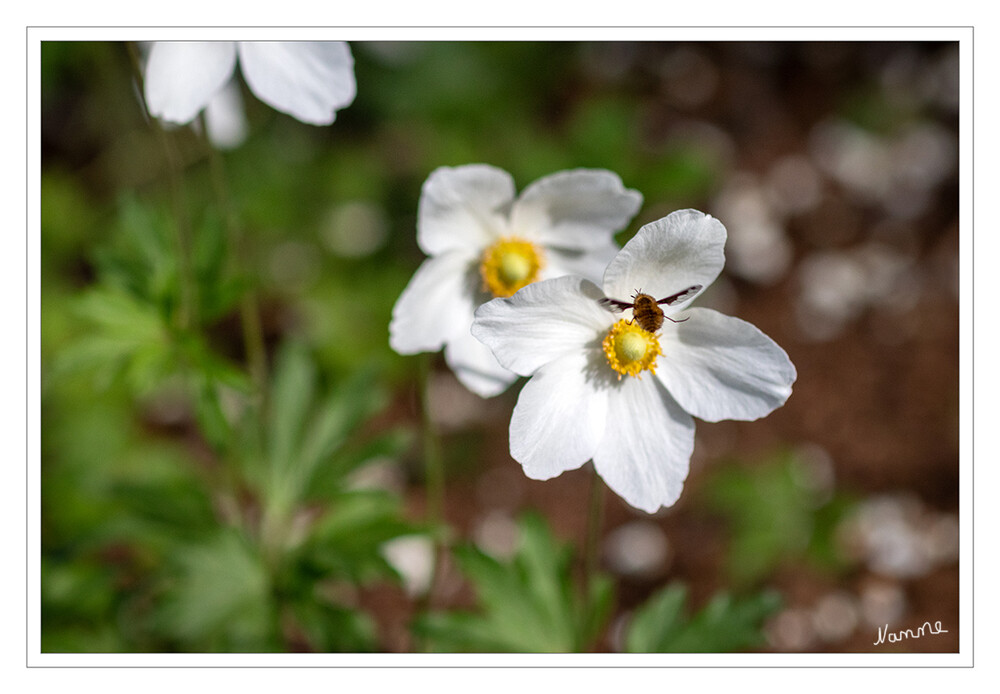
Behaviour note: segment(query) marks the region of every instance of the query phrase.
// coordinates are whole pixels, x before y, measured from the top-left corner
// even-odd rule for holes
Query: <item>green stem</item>
[[[239,268],[252,268],[254,254],[248,239],[241,232],[231,200],[222,157],[207,138],[207,125],[203,112],[200,117],[201,127],[207,149],[214,189],[222,211],[229,244],[236,256]],[[262,396],[266,392],[267,370],[266,349],[256,288],[253,286],[243,293],[239,307],[243,337],[249,370],[257,392]]]
[[[441,443],[437,429],[431,417],[429,386],[433,355],[424,353],[419,360],[419,384],[421,403],[421,413],[426,492],[426,520],[433,528],[434,550],[434,559],[430,584],[426,596],[428,603],[433,595],[440,571],[446,544],[443,534],[445,499],[445,477]]]
[[[593,468],[588,507],[588,513],[585,546],[584,573],[584,595],[587,601],[588,612],[591,608],[589,602],[592,596],[592,590],[596,580],[599,563],[600,548],[603,524],[604,506],[604,484],[594,468]]]
[[[158,119],[149,115],[149,120],[159,137],[163,148],[167,166],[175,223],[172,227],[174,231],[174,242],[177,249],[180,290],[180,303],[177,316],[177,327],[182,333],[190,330],[197,325],[198,310],[196,285],[194,279],[190,243],[190,223],[182,178],[182,166],[171,136],[161,125]],[[142,73],[137,49],[134,43],[128,43],[128,50],[139,93],[144,94]],[[143,106],[148,116],[148,109],[143,100]]]
[[[243,233],[231,198],[223,157],[208,139],[205,116],[203,111],[200,117],[200,128],[207,153],[214,192],[223,217],[227,240],[238,273],[246,273],[253,276],[250,286],[242,294],[239,305],[239,314],[247,366],[253,386],[253,394],[249,401],[243,424],[250,426],[251,458],[259,460],[264,454],[264,422],[268,406],[268,371],[265,340],[261,321],[255,269],[255,250],[251,239]],[[289,510],[279,486],[273,481],[266,486],[263,515],[257,530],[257,536],[266,565],[270,574],[275,577],[283,557],[283,547],[289,520]],[[230,463],[235,482],[239,475],[247,475],[249,470],[241,469],[239,460],[235,458]]]
[[[200,328],[197,289],[194,275],[191,244],[191,225],[183,182],[183,169],[172,135],[163,128],[159,120],[150,114],[143,98],[142,104],[148,120],[159,138],[162,145],[167,166],[174,220],[174,244],[177,252],[180,295],[175,327],[182,334],[193,332]],[[237,493],[239,485],[235,462],[232,441],[228,441],[222,456],[223,464],[220,471],[211,473],[210,483],[218,497],[220,511],[224,522],[230,525],[241,525],[243,520]],[[138,92],[144,95],[144,81],[138,49],[133,42],[128,42],[127,48]],[[213,388],[212,383],[205,383],[200,387]]]

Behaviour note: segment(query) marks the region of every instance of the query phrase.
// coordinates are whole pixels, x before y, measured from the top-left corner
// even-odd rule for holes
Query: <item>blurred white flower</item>
[[[214,94],[205,109],[205,124],[208,138],[216,148],[226,150],[236,148],[244,142],[249,131],[242,96],[235,80],[230,80],[224,87]]]
[[[672,318],[718,277],[724,263],[725,228],[717,219],[694,210],[683,210],[641,228],[607,266],[602,288],[581,277],[563,277],[530,285],[509,298],[497,298],[477,309],[471,333],[490,347],[503,367],[530,378],[520,393],[510,424],[510,452],[532,479],[549,479],[591,460],[608,486],[632,506],[650,513],[674,503],[680,495],[694,445],[693,415],[710,422],[725,419],[755,420],[786,402],[797,372],[782,348],[749,323],[702,307],[689,310],[683,317]],[[646,329],[650,322],[626,309],[628,320],[606,307],[608,300],[623,303],[639,291],[657,299],[679,295],[665,306],[663,324]]]
[[[499,364],[490,350],[470,335],[470,328],[476,307],[496,296],[508,296],[535,281],[571,274],[597,279],[618,250],[613,234],[625,226],[637,211],[642,199],[638,192],[625,189],[619,177],[610,171],[581,169],[559,172],[535,181],[517,197],[513,180],[508,173],[492,166],[476,164],[453,168],[445,167],[433,171],[423,186],[418,213],[416,241],[428,258],[422,263],[394,306],[390,328],[390,346],[401,355],[436,351],[444,347],[445,359],[463,385],[483,397],[494,396],[506,389],[518,377]]]
[[[620,526],[608,534],[603,543],[603,555],[611,569],[619,575],[642,578],[654,577],[665,569],[672,550],[666,536],[660,526],[649,520],[636,520]]]
[[[728,241],[730,271],[752,282],[764,284],[773,284],[783,278],[791,264],[793,252],[782,221],[768,200],[764,189],[751,176],[738,176],[728,183],[717,196],[714,205],[717,215],[734,220],[730,225]]]
[[[406,593],[411,596],[418,596],[426,594],[430,587],[434,569],[434,553],[433,542],[426,536],[402,536],[386,542],[381,546],[380,551],[384,558],[401,576]]]
[[[959,532],[955,515],[933,513],[917,497],[905,495],[882,495],[863,501],[838,527],[838,538],[848,556],[864,562],[870,570],[883,576],[902,579],[923,576],[938,566],[946,564],[957,559]]]
[[[308,124],[325,125],[332,123],[338,110],[351,104],[357,92],[350,47],[345,42],[156,42],[151,47],[145,70],[145,98],[151,115],[178,124],[190,123],[233,78],[238,60],[244,78],[251,91],[265,103]]]

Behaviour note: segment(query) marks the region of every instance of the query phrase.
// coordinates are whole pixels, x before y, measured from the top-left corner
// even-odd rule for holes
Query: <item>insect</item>
[[[650,333],[654,333],[660,329],[665,318],[675,323],[684,322],[687,318],[676,320],[664,315],[660,305],[670,306],[686,300],[701,289],[703,285],[693,285],[681,291],[662,299],[656,300],[650,295],[643,293],[639,290],[633,295],[634,303],[626,302],[608,298],[601,299],[599,303],[608,306],[612,306],[621,311],[631,307],[633,311],[633,319],[629,322],[636,321],[645,330]]]

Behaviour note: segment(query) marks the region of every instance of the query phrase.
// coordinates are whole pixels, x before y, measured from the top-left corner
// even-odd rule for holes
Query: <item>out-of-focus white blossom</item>
[[[356,94],[353,58],[348,45],[342,42],[154,42],[146,60],[144,86],[146,103],[152,115],[170,123],[183,124],[191,122],[233,78],[238,63],[248,87],[263,102],[306,123],[325,126],[335,121],[336,111],[352,104]]]

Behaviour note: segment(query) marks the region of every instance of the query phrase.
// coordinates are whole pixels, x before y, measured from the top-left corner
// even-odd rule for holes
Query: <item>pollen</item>
[[[483,282],[483,289],[498,297],[509,297],[523,287],[536,281],[544,264],[544,259],[540,248],[528,241],[513,237],[505,237],[496,242],[483,253],[480,271]]]
[[[622,319],[615,323],[604,338],[602,346],[609,365],[618,373],[618,380],[625,374],[641,378],[641,371],[648,370],[655,373],[655,361],[662,352],[657,336],[645,330],[637,324]]]

